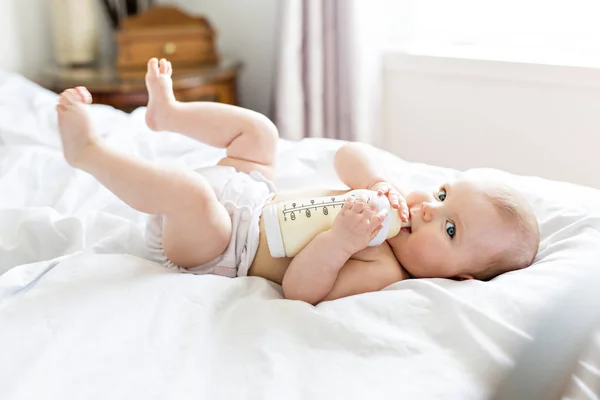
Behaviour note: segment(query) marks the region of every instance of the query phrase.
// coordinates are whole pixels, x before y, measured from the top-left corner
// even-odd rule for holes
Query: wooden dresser
[[[135,108],[147,105],[148,97],[144,80],[145,71],[139,70],[126,72],[111,66],[102,67],[84,67],[80,68],[64,67],[55,67],[47,69],[40,76],[32,78],[40,85],[57,93],[69,88],[77,86],[86,86],[94,98],[94,103],[105,104],[130,113]],[[180,101],[214,101],[228,104],[237,105],[237,96],[236,83],[242,64],[237,60],[223,59],[215,65],[185,68],[174,68],[173,79],[176,99]]]

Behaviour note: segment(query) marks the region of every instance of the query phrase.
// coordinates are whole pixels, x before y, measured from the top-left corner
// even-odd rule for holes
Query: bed
[[[525,191],[540,220],[542,241],[536,261],[529,269],[504,274],[489,282],[426,279],[401,281],[381,291],[313,305],[283,299],[280,287],[258,277],[230,278],[175,273],[146,260],[143,225],[148,217],[128,208],[89,176],[68,167],[61,156],[54,110],[56,95],[15,74],[0,73],[0,399],[367,399],[481,399],[490,398],[525,346],[533,340],[539,319],[573,283],[600,267],[600,191],[565,183],[489,170],[485,171]],[[99,134],[113,146],[148,159],[194,168],[215,163],[224,153],[173,133],[148,131],[144,123],[144,107],[128,114],[96,104],[90,108]],[[279,173],[275,182],[279,189],[315,186],[340,186],[331,163],[333,153],[343,142],[323,139],[308,139],[296,142],[281,140],[278,157]],[[373,147],[374,154],[392,170],[404,188],[431,188],[456,175],[458,171],[406,161]],[[600,337],[592,336],[564,395],[570,399],[597,399],[600,386]]]

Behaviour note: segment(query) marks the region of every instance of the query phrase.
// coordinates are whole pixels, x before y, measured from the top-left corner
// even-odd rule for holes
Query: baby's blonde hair
[[[495,252],[487,262],[487,268],[480,272],[473,275],[477,279],[486,281],[506,272],[522,269],[531,265],[537,254],[540,238],[539,228],[537,219],[529,203],[520,192],[502,183],[497,183],[490,185],[486,185],[485,193],[502,218],[512,228],[512,234],[505,247]]]

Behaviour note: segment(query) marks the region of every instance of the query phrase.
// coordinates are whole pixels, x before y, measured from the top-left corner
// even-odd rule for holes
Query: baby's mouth
[[[400,231],[408,234],[411,234],[412,232],[412,226],[411,222],[412,218],[412,212],[413,211],[409,210],[408,218],[408,222],[402,224],[408,224],[408,226],[403,226]]]

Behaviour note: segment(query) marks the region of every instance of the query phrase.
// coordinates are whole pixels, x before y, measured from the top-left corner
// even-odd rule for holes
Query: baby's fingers
[[[358,214],[362,213],[368,206],[368,200],[366,197],[362,196],[358,196],[354,202],[352,209],[352,211]]]
[[[383,227],[382,223],[386,216],[387,216],[388,212],[386,209],[384,209],[373,215],[370,220],[371,226],[375,228],[374,229],[371,234],[371,240],[372,240],[378,235],[380,231]]]
[[[376,185],[376,186],[380,186],[377,189],[377,194],[380,195],[387,195],[390,190],[391,190],[390,186],[386,183],[385,182],[381,182]]]
[[[396,209],[400,207],[400,202],[399,200],[400,196],[398,192],[394,191],[391,190],[388,194],[388,199],[392,207]]]
[[[342,207],[342,210],[347,211],[351,210],[353,206],[355,201],[355,197],[351,195],[347,197]]]
[[[402,221],[407,222],[409,219],[409,210],[405,199],[403,196],[399,196],[399,205],[398,210],[400,214]]]
[[[400,207],[400,198],[402,197],[396,189],[390,185],[386,183],[381,183],[377,191],[378,196],[385,195],[390,203],[391,207],[396,209]]]
[[[381,225],[387,216],[388,215],[388,211],[387,209],[383,209],[375,214],[371,217],[371,223],[373,226],[377,226]]]

